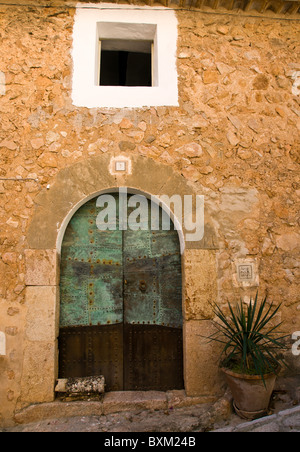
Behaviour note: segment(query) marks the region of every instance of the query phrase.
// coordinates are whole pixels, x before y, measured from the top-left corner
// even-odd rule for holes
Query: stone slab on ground
[[[119,392],[110,393],[100,396],[98,400],[58,400],[54,402],[32,405],[15,414],[15,422],[20,425],[3,430],[13,432],[58,432],[62,431],[79,432],[184,432],[207,431],[213,428],[214,423],[229,418],[232,412],[231,407],[231,396],[226,393],[223,398],[211,403],[201,397],[187,397],[184,391],[176,391],[162,392],[152,391],[138,392]]]
[[[239,425],[235,426],[231,426],[221,429],[215,430],[215,432],[300,432],[300,406],[296,406],[296,407],[282,411],[278,413],[271,416],[267,416],[254,421],[243,423]]]
[[[95,398],[86,398],[79,400],[66,398],[49,403],[32,405],[20,411],[15,417],[16,425],[5,428],[2,432],[185,432],[284,432],[300,432],[300,406],[299,402],[294,407],[295,399],[287,394],[278,393],[273,396],[270,412],[275,414],[250,422],[245,422],[234,413],[232,407],[232,396],[228,390],[223,397],[216,401],[211,401],[198,397],[187,397],[184,391],[173,391],[165,392],[152,391],[142,392],[133,392],[108,393]]]
[[[77,416],[63,416],[55,418],[41,420],[37,422],[25,424],[3,430],[5,432],[202,432],[206,431],[221,432],[300,432],[300,406],[285,410],[273,415],[253,421],[244,423],[240,420],[230,418],[230,425],[223,429],[213,430],[213,422],[225,414],[224,409],[219,409],[224,403],[224,399],[221,405],[218,403],[211,406],[206,404],[163,410],[140,410],[115,413],[105,415],[98,413],[95,409],[97,405],[90,403],[90,414],[81,415],[85,411],[80,412],[80,405],[83,402],[72,402],[77,412]],[[65,403],[66,408],[71,404]],[[60,414],[67,414],[67,409],[65,412]],[[241,422],[237,425],[236,426],[236,422]]]
[[[73,396],[58,399],[53,402],[31,405],[19,411],[15,416],[15,422],[19,424],[25,424],[39,421],[45,419],[81,416],[102,415],[106,415],[123,412],[164,410],[195,406],[193,405],[214,404],[210,398],[200,397],[187,397],[184,390],[175,390],[166,392],[154,391],[140,391],[112,392],[98,395],[97,397],[90,397],[77,400]]]

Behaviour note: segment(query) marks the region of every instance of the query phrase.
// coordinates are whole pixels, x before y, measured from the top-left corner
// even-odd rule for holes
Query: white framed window
[[[178,106],[178,82],[176,62],[177,42],[177,20],[174,12],[165,8],[137,7],[128,5],[101,4],[82,4],[77,8],[73,33],[73,76],[72,93],[73,105],[90,108],[105,107],[110,108],[139,108],[147,106]]]
[[[155,70],[157,66],[157,26],[153,24],[115,23],[101,22],[97,24],[97,32],[99,44],[99,58],[96,62],[96,85],[103,86],[158,86],[157,71]]]

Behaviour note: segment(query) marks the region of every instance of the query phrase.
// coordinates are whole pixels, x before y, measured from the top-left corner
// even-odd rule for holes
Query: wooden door
[[[166,390],[183,388],[182,302],[181,269],[181,259],[178,236],[172,224],[170,231],[163,231],[161,227],[157,231],[151,230],[151,203],[147,201],[148,219],[148,227],[143,230],[121,230],[117,221],[117,231],[100,231],[97,227],[96,220],[99,210],[94,199],[85,204],[73,217],[66,231],[62,247],[61,268],[61,301],[59,350],[60,354],[59,371],[61,378],[100,375],[105,375],[106,390]],[[119,196],[115,193],[114,198],[118,207]]]

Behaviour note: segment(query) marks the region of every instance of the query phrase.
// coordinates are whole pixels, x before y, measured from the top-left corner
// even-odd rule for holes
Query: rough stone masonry
[[[299,166],[300,99],[299,95],[300,53],[299,13],[288,17],[271,11],[246,13],[206,7],[192,11],[176,9],[178,25],[177,62],[179,94],[179,107],[147,107],[136,109],[76,108],[72,103],[72,38],[75,8],[61,7],[64,1],[50,8],[41,8],[41,2],[33,2],[32,6],[0,6],[0,244],[0,330],[6,334],[6,356],[0,356],[0,424],[11,425],[16,411],[35,402],[50,402],[54,397],[53,363],[57,361],[57,311],[54,300],[58,285],[52,271],[58,265],[53,250],[31,250],[28,241],[28,231],[37,208],[43,211],[48,188],[66,176],[74,175],[79,167],[90,173],[84,163],[120,154],[130,158],[153,162],[153,168],[167,167],[193,190],[205,195],[207,208],[218,242],[212,254],[187,249],[185,271],[188,278],[185,288],[186,328],[193,339],[187,361],[199,363],[190,376],[193,388],[202,387],[206,397],[215,397],[223,391],[222,380],[210,372],[212,360],[217,370],[217,358],[212,347],[204,344],[198,336],[199,331],[208,330],[211,314],[206,304],[199,301],[200,295],[211,290],[209,278],[203,272],[204,260],[216,268],[216,290],[211,292],[221,305],[241,297],[246,301],[258,290],[277,304],[283,303],[280,313],[287,335],[300,330],[299,269],[299,201],[300,189]],[[236,262],[241,260],[252,265],[260,278],[252,285],[245,285],[236,279]],[[61,198],[51,199],[51,211],[58,212],[74,187],[62,184]],[[299,372],[299,360],[288,353],[294,372]],[[26,255],[35,254],[35,264],[24,265]],[[82,196],[93,190],[87,179]],[[42,269],[47,282],[43,282],[37,272]],[[82,172],[75,177],[82,181],[86,175]],[[45,234],[52,235],[45,224]],[[148,177],[155,179],[155,171]]]

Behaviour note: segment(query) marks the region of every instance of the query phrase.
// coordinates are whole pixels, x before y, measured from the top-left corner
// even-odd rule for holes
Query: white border
[[[139,108],[153,106],[178,106],[178,79],[176,62],[177,44],[177,20],[175,12],[164,7],[152,9],[151,7],[139,7],[132,5],[118,5],[106,3],[98,4],[77,4],[73,34],[73,73],[72,98],[74,106],[92,108]],[[157,74],[158,86],[150,87],[118,87],[96,86],[95,81],[96,65],[97,59],[96,54],[98,46],[97,39],[97,26],[98,22],[113,22],[147,24],[157,24]]]

